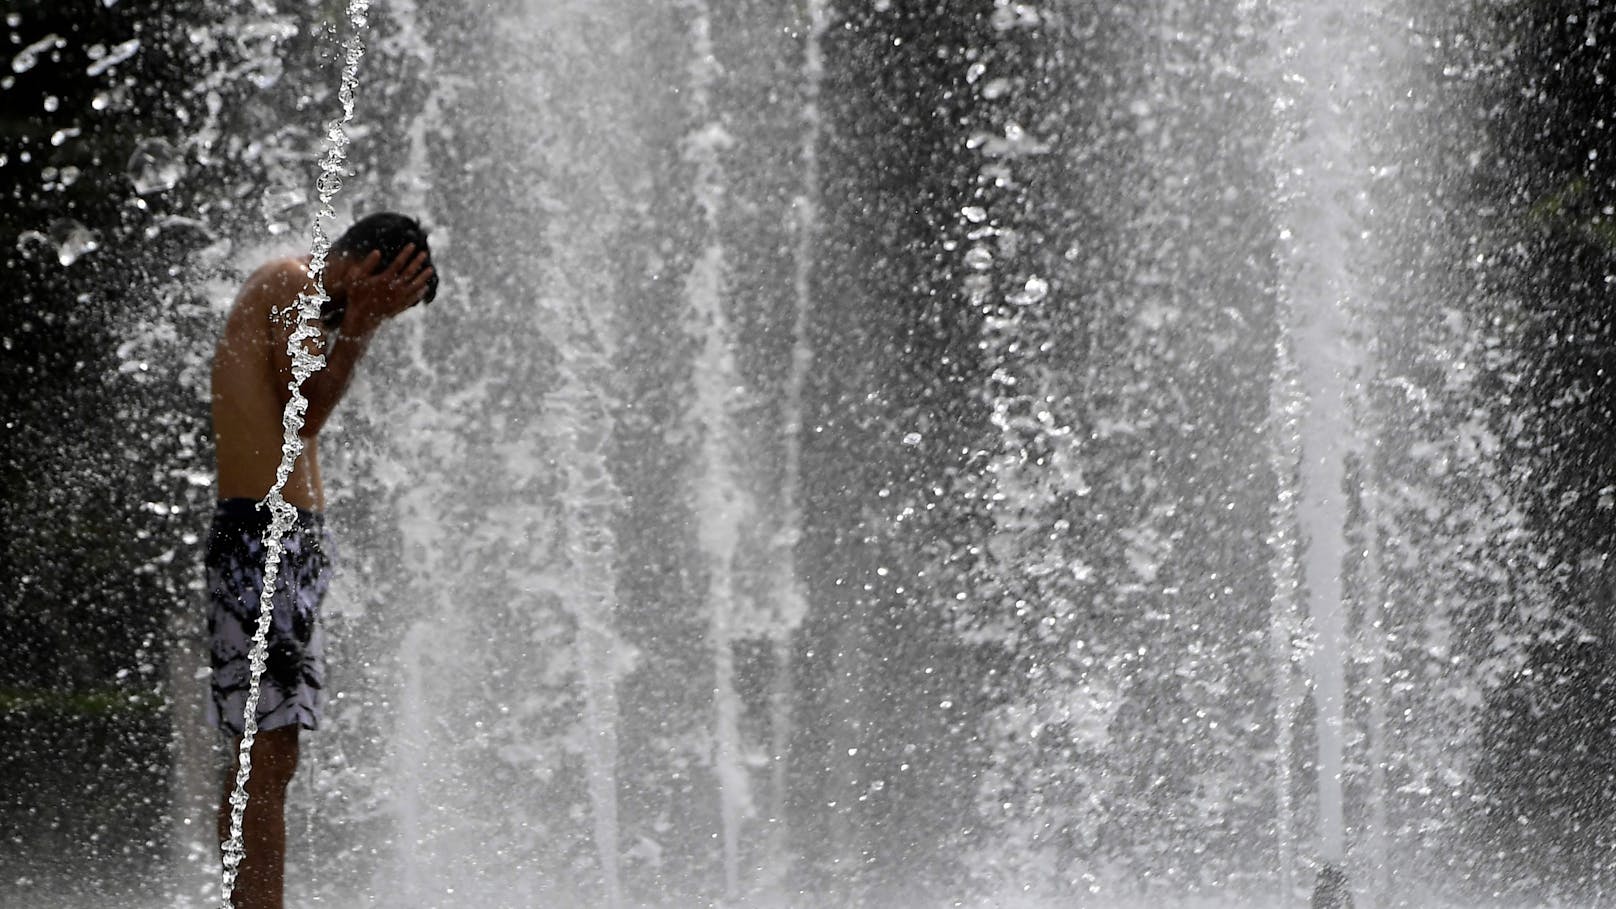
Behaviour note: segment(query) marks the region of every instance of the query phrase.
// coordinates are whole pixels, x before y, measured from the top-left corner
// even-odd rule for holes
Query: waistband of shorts
[[[271,514],[268,509],[259,507],[259,500],[248,498],[228,498],[216,500],[214,519],[218,521],[267,528],[271,520]],[[323,525],[323,517],[322,513],[294,506],[297,512],[296,527],[319,527]]]

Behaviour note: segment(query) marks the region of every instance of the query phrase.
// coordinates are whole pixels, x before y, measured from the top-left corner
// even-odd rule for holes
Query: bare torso
[[[286,330],[274,324],[275,312],[294,306],[307,281],[305,261],[291,257],[269,263],[253,274],[234,304],[214,356],[212,372],[212,412],[217,462],[217,497],[262,499],[272,486],[282,457],[283,434],[282,413],[289,396],[290,360],[285,350]],[[319,467],[316,436],[304,436],[304,451],[297,460],[282,493],[290,504],[313,511],[323,511],[325,502]]]
[[[284,433],[281,415],[290,396],[291,358],[286,349],[293,325],[290,312],[308,287],[308,258],[286,258],[267,263],[249,278],[233,306],[214,356],[212,375],[212,407],[217,459],[218,497],[262,499],[272,487],[281,461]],[[326,262],[325,288],[345,309],[340,331],[328,334],[318,322],[304,349],[310,354],[324,357],[324,365],[302,385],[307,404],[300,435],[304,446],[282,491],[287,502],[312,511],[325,510],[316,438],[341,398],[378,327],[426,297],[434,274],[427,251],[409,243],[386,265],[377,250],[363,256],[335,255]]]

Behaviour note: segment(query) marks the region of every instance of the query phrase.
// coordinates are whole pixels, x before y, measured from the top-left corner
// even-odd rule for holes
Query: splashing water
[[[53,221],[50,227],[48,238],[55,249],[59,263],[64,266],[71,266],[80,259],[99,248],[99,241],[94,232],[76,219],[68,218],[61,218]]]
[[[305,343],[316,336],[321,306],[329,299],[324,288],[324,274],[330,243],[324,229],[323,220],[336,218],[332,203],[340,188],[348,141],[346,126],[353,118],[359,64],[365,50],[362,35],[367,23],[369,0],[348,0],[347,14],[353,32],[345,42],[339,98],[343,110],[340,118],[329,125],[317,185],[320,203],[311,227],[311,259],[307,270],[314,292],[300,294],[297,303],[297,324],[288,341],[288,352],[293,359],[289,399],[284,409],[282,454],[275,481],[260,506],[269,508],[272,519],[265,537],[265,560],[257,624],[250,653],[250,677],[237,760],[238,767],[230,800],[229,837],[222,847],[223,861],[221,908],[229,909],[240,864],[244,857],[243,824],[248,798],[246,789],[251,773],[251,751],[257,732],[256,711],[260,696],[260,681],[267,664],[267,636],[272,623],[273,599],[286,536],[298,513],[281,493],[304,446],[299,434],[309,401],[301,394],[302,384],[325,364],[323,355],[310,353]]]
[[[67,42],[57,34],[51,33],[23,48],[14,55],[11,62],[11,69],[13,73],[20,74],[30,71],[38,64],[41,55],[59,50],[67,46]]]
[[[1340,841],[1357,884],[1367,862],[1415,867],[1440,839],[1407,826],[1437,743],[1447,695],[1399,692],[1413,650],[1443,642],[1392,602],[1458,603],[1407,589],[1457,559],[1405,557],[1411,499],[1393,416],[1358,401],[1372,323],[1334,282],[1384,273],[1334,227],[1410,230],[1390,217],[1355,214],[1362,138],[1334,104],[1343,63],[1339,38],[1296,30],[1325,4],[1256,0],[1235,18],[1178,0],[1138,11],[1001,2],[976,20],[814,0],[741,21],[726,4],[420,4],[403,0],[373,25],[365,71],[398,74],[383,140],[344,194],[431,210],[472,306],[441,308],[379,351],[327,446],[357,530],[353,576],[329,609],[348,668],[312,766],[308,829],[288,859],[301,902],[422,906],[444,895],[482,905],[937,904],[1021,893],[993,905],[1119,905],[1269,893],[1316,869],[1315,830]],[[282,162],[320,144],[314,130],[261,145],[283,156],[232,197],[253,230],[283,237],[314,196]],[[172,149],[143,145],[116,181],[159,210],[197,183],[164,171]],[[237,129],[226,102],[222,120],[195,120],[176,163],[201,170]],[[1344,782],[1313,755],[1314,729],[1345,713]],[[147,230],[167,242],[231,225],[159,214]],[[44,233],[23,234],[17,249],[53,261],[62,247]],[[934,89],[935,114],[910,121],[908,106]],[[321,173],[322,219],[338,183]],[[130,370],[161,360],[131,346]],[[1336,687],[1328,670],[1359,655]]]
[[[93,62],[85,70],[86,76],[99,76],[135,56],[141,47],[141,41],[137,38],[131,38],[116,45],[109,49],[97,44],[88,50]]]
[[[128,172],[137,194],[146,195],[173,189],[185,175],[186,171],[183,154],[166,140],[159,138],[148,138],[139,142],[129,161]]]
[[[1293,892],[1297,846],[1293,827],[1294,811],[1292,764],[1297,713],[1303,694],[1298,670],[1299,644],[1304,633],[1299,584],[1294,477],[1301,446],[1297,426],[1302,405],[1296,384],[1294,359],[1288,340],[1281,338],[1276,345],[1276,365],[1269,412],[1273,470],[1279,483],[1273,506],[1270,545],[1273,551],[1270,563],[1273,585],[1270,622],[1276,758],[1274,763],[1276,859],[1280,894]]]

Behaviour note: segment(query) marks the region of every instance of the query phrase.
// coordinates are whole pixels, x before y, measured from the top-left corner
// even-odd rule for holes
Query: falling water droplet
[[[279,57],[268,57],[260,62],[248,75],[249,80],[259,89],[269,89],[279,82],[284,73],[284,65]]]
[[[173,188],[185,174],[186,170],[182,153],[165,140],[157,137],[140,140],[129,161],[128,172],[137,193],[143,195],[165,191]]]
[[[316,181],[316,190],[323,195],[334,195],[341,190],[342,184],[341,175],[332,171],[322,172]]]
[[[1034,275],[1026,281],[1023,288],[1012,294],[1008,298],[1011,303],[1020,306],[1033,305],[1042,301],[1047,297],[1049,288],[1047,281]]]
[[[26,46],[13,57],[11,64],[12,71],[19,74],[30,70],[38,63],[39,57],[43,52],[60,49],[66,45],[66,41],[56,34],[52,33]]]
[[[83,224],[71,218],[61,218],[52,223],[49,232],[49,238],[56,248],[59,262],[64,266],[70,266],[85,255],[99,248],[99,244],[95,234]]]
[[[140,39],[134,38],[120,43],[98,57],[86,70],[86,74],[93,77],[102,75],[112,67],[127,60],[138,52],[140,45]]]
[[[191,238],[212,243],[217,239],[207,222],[195,218],[173,215],[167,215],[157,219],[145,229],[144,234],[149,239],[153,239],[165,233],[171,235],[186,235]]]
[[[96,111],[105,111],[116,106],[123,106],[127,93],[122,87],[117,87],[111,90],[98,92],[92,97],[91,108]]]
[[[24,230],[17,236],[16,247],[25,258],[33,258],[36,250],[43,247],[55,248],[50,239],[45,234],[35,230]]]

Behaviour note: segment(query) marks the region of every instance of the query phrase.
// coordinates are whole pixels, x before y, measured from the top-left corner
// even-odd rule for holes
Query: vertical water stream
[[[1286,287],[1300,386],[1307,399],[1299,424],[1300,456],[1297,516],[1303,538],[1302,574],[1313,639],[1312,682],[1315,716],[1318,817],[1317,848],[1322,861],[1339,866],[1345,858],[1343,775],[1345,615],[1342,603],[1342,568],[1346,554],[1345,460],[1352,435],[1344,386],[1353,372],[1348,347],[1350,306],[1355,302],[1350,249],[1351,216],[1342,204],[1353,190],[1348,151],[1352,137],[1335,106],[1336,81],[1340,76],[1340,39],[1332,40],[1342,14],[1318,3],[1312,8],[1298,8],[1282,27],[1292,43],[1288,49],[1297,85],[1297,133],[1290,137],[1287,229],[1293,273]]]
[[[1357,321],[1373,310],[1371,285],[1362,277],[1373,264],[1368,243],[1368,174],[1364,151],[1374,85],[1381,78],[1378,40],[1385,40],[1376,9],[1346,9],[1330,3],[1291,2],[1278,5],[1276,26],[1289,128],[1282,134],[1280,155],[1281,237],[1286,270],[1282,285],[1299,389],[1304,398],[1298,429],[1296,516],[1302,539],[1301,573],[1312,635],[1312,685],[1318,794],[1318,857],[1328,867],[1343,869],[1347,858],[1347,817],[1345,794],[1349,638],[1344,579],[1348,558],[1349,462],[1372,453],[1360,440],[1367,429],[1355,420],[1357,391],[1372,374]]]
[[[1294,891],[1297,854],[1293,768],[1297,713],[1304,695],[1303,680],[1298,672],[1299,644],[1305,632],[1301,598],[1298,550],[1295,475],[1300,454],[1299,419],[1303,403],[1296,385],[1294,360],[1288,338],[1281,337],[1276,344],[1275,365],[1270,402],[1270,461],[1277,483],[1268,541],[1272,551],[1270,559],[1273,593],[1270,609],[1271,682],[1274,700],[1275,756],[1274,766],[1276,858],[1280,898],[1291,899]]]
[[[799,570],[797,550],[803,538],[804,518],[801,502],[803,437],[807,387],[814,354],[810,333],[814,311],[814,280],[816,241],[820,226],[821,171],[819,149],[823,128],[821,90],[824,77],[823,41],[829,18],[828,0],[806,0],[802,76],[801,188],[793,203],[796,213],[796,241],[793,251],[791,333],[792,345],[780,416],[781,468],[778,525],[773,547],[774,570],[771,582],[776,620],[772,645],[774,670],[769,695],[770,727],[770,790],[768,812],[772,824],[765,869],[768,885],[780,889],[789,873],[791,828],[788,817],[790,782],[788,758],[793,729],[793,640],[808,609],[807,595]]]
[[[733,142],[714,106],[713,92],[719,69],[712,38],[712,16],[706,0],[693,0],[689,5],[690,22],[689,111],[692,128],[684,140],[684,156],[695,167],[692,194],[701,215],[701,245],[683,285],[691,330],[700,347],[692,367],[695,395],[691,414],[700,434],[700,476],[695,480],[694,505],[698,537],[707,579],[708,643],[713,663],[713,766],[719,809],[724,894],[727,900],[737,899],[741,891],[740,870],[741,824],[753,811],[748,774],[743,762],[740,722],[742,708],[736,688],[735,647],[737,635],[735,564],[745,503],[733,452],[737,442],[731,413],[740,384],[735,361],[734,336],[725,302],[727,261],[723,230],[725,176],[720,154]]]

